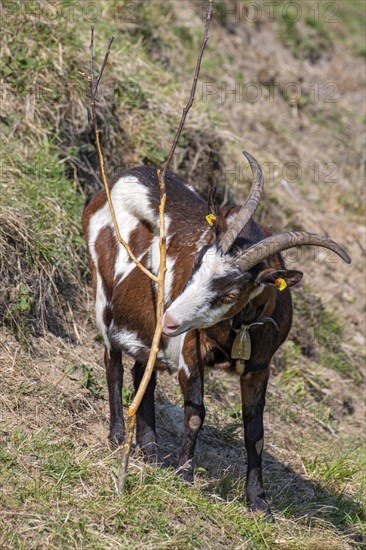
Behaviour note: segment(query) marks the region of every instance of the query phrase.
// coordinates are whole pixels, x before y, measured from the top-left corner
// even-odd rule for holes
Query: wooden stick
[[[118,240],[124,247],[132,260],[141,271],[145,273],[149,278],[157,283],[158,287],[156,313],[156,326],[146,368],[137,392],[128,410],[125,439],[122,449],[121,463],[118,478],[118,493],[122,493],[125,486],[128,464],[133,439],[133,435],[137,412],[150,380],[154,368],[162,334],[162,321],[164,313],[164,295],[166,264],[166,240],[164,215],[166,200],[165,176],[171,162],[183,128],[188,113],[194,101],[201,63],[208,36],[209,25],[212,13],[212,0],[210,0],[209,7],[207,11],[205,28],[200,50],[198,56],[189,100],[183,111],[180,123],[167,158],[162,169],[157,171],[160,195],[159,214],[160,229],[159,234],[159,249],[160,253],[159,272],[157,277],[143,266],[134,255],[128,244],[121,236],[110,194],[109,187],[105,172],[104,160],[99,137],[100,132],[97,125],[96,110],[96,93],[104,71],[114,37],[110,38],[102,65],[96,81],[94,77],[93,60],[94,24],[91,28],[90,57],[92,112],[92,117],[102,178],[114,226]]]
[[[164,211],[166,199],[165,176],[172,159],[188,113],[192,105],[194,100],[203,53],[208,40],[208,35],[209,25],[212,13],[212,1],[210,1],[206,17],[205,28],[200,50],[198,56],[189,100],[183,111],[180,123],[166,161],[162,170],[157,171],[160,193],[160,204],[159,208],[160,230],[159,246],[160,250],[160,266],[158,278],[158,290],[156,314],[156,326],[148,362],[137,392],[128,410],[128,418],[134,418],[136,414],[151,378],[154,367],[162,333],[162,320],[164,312],[164,287],[166,267],[166,242],[164,220]],[[125,486],[129,456],[131,450],[132,436],[131,430],[133,430],[135,422],[127,422],[125,441],[122,452],[122,460],[118,478],[118,492],[122,493]]]
[[[101,78],[104,71],[114,37],[110,38],[101,68],[95,81],[93,62],[94,30],[94,24],[91,28],[90,55],[90,76],[92,111],[92,118],[102,178],[115,230],[118,240],[124,247],[132,260],[141,271],[158,284],[156,326],[147,366],[138,391],[132,404],[128,411],[128,416],[126,424],[126,433],[122,449],[121,462],[118,480],[118,493],[122,492],[125,485],[128,464],[132,443],[137,410],[141,402],[155,364],[162,332],[162,320],[164,312],[164,289],[166,266],[166,246],[164,214],[166,199],[165,184],[159,180],[160,197],[159,214],[160,227],[159,236],[159,246],[160,254],[159,273],[157,277],[143,266],[134,255],[128,244],[121,236],[110,194],[109,187],[105,171],[104,158],[100,142],[100,131],[97,126],[96,107],[96,95]],[[150,373],[147,378],[146,373]]]
[[[136,421],[136,414],[127,417],[126,424],[126,432],[122,449],[120,467],[118,476],[118,480],[117,489],[119,495],[124,492],[127,475],[127,471],[130,454],[133,440],[135,421]]]
[[[162,320],[164,313],[164,287],[166,268],[166,246],[165,225],[164,214],[166,199],[165,182],[159,179],[160,196],[159,215],[160,229],[159,240],[160,260],[158,280],[157,309],[156,307],[156,327],[152,343],[149,359],[137,392],[128,410],[128,415],[131,416],[135,415],[139,407],[151,377],[159,347],[160,340],[162,333]],[[160,170],[158,170],[158,177],[161,178]]]

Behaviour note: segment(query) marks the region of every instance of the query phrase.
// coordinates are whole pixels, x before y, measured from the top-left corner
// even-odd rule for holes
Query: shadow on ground
[[[266,451],[264,457],[264,485],[274,513],[282,513],[293,519],[305,518],[309,522],[319,520],[330,522],[337,531],[351,533],[354,521],[366,521],[364,513],[359,503],[346,493],[331,492],[319,483],[301,475],[288,465],[280,461]],[[200,433],[196,451],[196,471],[207,480],[208,491],[214,489],[222,498],[229,499],[234,487],[244,489],[246,469],[246,453],[243,440],[227,432],[206,424]],[[157,405],[157,428],[160,459],[164,466],[177,467],[178,455],[182,439],[184,422],[182,409],[168,401],[160,401]],[[354,532],[354,540],[358,543],[366,542],[366,539],[358,532]]]

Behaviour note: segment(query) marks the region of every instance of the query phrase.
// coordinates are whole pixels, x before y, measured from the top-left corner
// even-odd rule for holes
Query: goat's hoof
[[[154,466],[156,466],[158,463],[158,457],[157,453],[153,454],[153,453],[149,454],[145,454],[144,457],[144,461],[148,464]]]
[[[124,443],[124,436],[125,438],[124,430],[114,430],[116,431],[111,431],[108,438],[109,444],[112,450],[116,450],[119,447]]]
[[[156,446],[153,450],[152,448],[148,450],[144,449],[140,449],[143,455],[143,459],[146,464],[153,465],[157,465],[158,463],[158,452]]]
[[[185,466],[181,466],[177,472],[177,474],[178,478],[182,481],[189,484],[193,484],[194,482],[194,475],[193,468]]]
[[[274,518],[271,511],[270,507],[267,501],[264,499],[260,497],[256,497],[256,498],[250,500],[249,503],[249,510],[256,515],[260,516],[269,521],[274,523]]]
[[[141,441],[137,441],[137,448],[141,454],[143,459],[145,463],[152,465],[156,465],[158,462],[158,447],[156,441],[149,441],[148,443],[144,443]]]

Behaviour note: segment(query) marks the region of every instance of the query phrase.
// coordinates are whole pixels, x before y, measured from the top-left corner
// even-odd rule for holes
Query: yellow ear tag
[[[210,214],[205,217],[205,218],[210,226],[213,226],[216,221],[216,219],[217,219],[215,215],[211,214]]]
[[[282,291],[288,286],[286,282],[283,278],[279,278],[275,280],[275,284],[276,284],[280,291]]]

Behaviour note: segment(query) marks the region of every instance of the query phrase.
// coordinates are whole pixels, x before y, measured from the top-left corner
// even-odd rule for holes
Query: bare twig
[[[128,464],[132,445],[134,432],[134,428],[136,420],[136,414],[132,415],[128,415],[126,423],[126,433],[124,438],[124,442],[122,447],[120,467],[118,476],[117,489],[118,494],[123,493],[125,486],[126,481]]]
[[[181,134],[188,113],[192,105],[194,100],[201,64],[202,59],[205,47],[209,38],[208,36],[209,26],[212,14],[212,0],[210,0],[207,11],[206,18],[205,28],[203,37],[200,49],[198,56],[189,100],[183,111],[180,123],[178,128],[172,145],[166,161],[163,167],[161,175],[161,180],[165,182],[165,176],[173,156]]]
[[[146,384],[141,384],[134,400],[128,411],[125,440],[122,449],[121,464],[118,479],[118,492],[121,493],[124,489],[128,464],[132,443],[137,410],[141,401],[155,364],[162,332],[162,319],[164,311],[164,288],[166,265],[166,241],[165,236],[164,213],[166,199],[165,188],[159,181],[160,193],[160,204],[159,209],[160,231],[159,245],[160,251],[160,267],[158,276],[156,276],[141,264],[134,255],[128,244],[121,236],[113,205],[110,194],[109,187],[105,171],[104,158],[101,147],[100,140],[100,130],[98,129],[96,111],[96,97],[100,81],[104,71],[114,37],[113,36],[109,39],[107,48],[101,68],[96,79],[94,75],[93,60],[94,34],[94,25],[91,29],[90,54],[90,76],[92,115],[92,119],[102,178],[111,214],[115,230],[118,240],[124,247],[132,260],[141,271],[158,284],[157,319],[156,326],[147,366],[146,371],[151,373],[148,379],[144,376]]]
[[[164,287],[166,267],[166,242],[164,222],[164,212],[166,197],[165,176],[171,162],[183,128],[187,115],[193,103],[195,95],[202,58],[208,38],[209,25],[212,13],[212,2],[211,0],[207,11],[205,28],[200,50],[198,56],[189,100],[183,111],[180,123],[166,161],[163,166],[162,170],[157,171],[160,193],[160,204],[159,208],[160,230],[159,246],[160,250],[160,266],[158,278],[158,291],[156,315],[156,326],[151,349],[150,356],[137,392],[128,410],[128,414],[129,420],[127,424],[125,442],[122,453],[122,461],[119,474],[118,489],[121,494],[125,486],[129,455],[131,450],[132,436],[131,430],[133,430],[135,421],[131,422],[130,417],[134,418],[136,414],[152,375],[162,333],[162,320],[164,312]]]
[[[128,463],[130,454],[137,411],[144,395],[152,374],[159,348],[160,341],[162,334],[162,320],[164,312],[164,289],[166,266],[166,242],[164,216],[166,197],[165,177],[176,148],[188,113],[193,103],[197,85],[203,53],[208,39],[209,25],[212,13],[212,0],[211,0],[207,11],[205,28],[200,50],[198,56],[189,100],[183,111],[180,123],[166,161],[161,169],[157,171],[160,195],[159,216],[160,229],[159,234],[159,249],[160,253],[159,274],[155,276],[139,262],[132,252],[127,242],[122,238],[111,199],[105,171],[103,154],[101,148],[96,113],[96,94],[109,54],[114,37],[109,40],[105,56],[96,81],[94,76],[93,61],[94,26],[91,27],[90,58],[90,74],[92,106],[92,118],[102,177],[111,214],[118,241],[123,245],[133,262],[151,279],[157,283],[158,287],[156,315],[156,325],[149,357],[142,380],[134,398],[128,410],[125,439],[122,448],[121,464],[118,479],[118,493],[123,492],[125,486]]]

